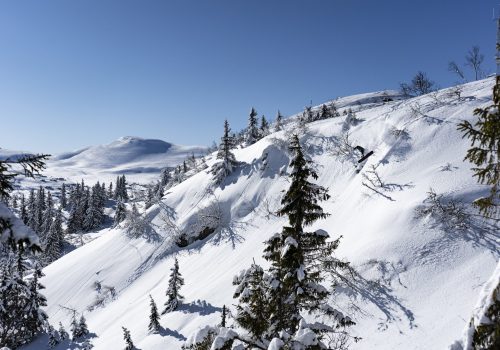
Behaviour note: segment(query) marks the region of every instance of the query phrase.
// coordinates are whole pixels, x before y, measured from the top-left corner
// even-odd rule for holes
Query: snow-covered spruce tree
[[[67,206],[67,200],[66,187],[65,183],[63,183],[60,190],[61,191],[60,196],[60,205],[64,210]]]
[[[151,207],[153,205],[154,201],[153,188],[152,190],[151,186],[148,186],[146,194],[145,203],[145,208],[147,209]]]
[[[71,324],[72,338],[73,340],[77,340],[82,338],[88,335],[89,334],[88,325],[87,327],[85,316],[84,318],[83,313],[80,317],[80,318],[77,322],[76,320],[76,316],[74,316]]]
[[[179,294],[179,290],[184,284],[184,280],[179,270],[179,266],[177,258],[175,258],[174,266],[171,270],[171,272],[168,283],[168,287],[166,292],[167,300],[164,305],[166,306],[162,312],[162,314],[175,311],[178,307],[181,302],[182,304],[183,296]]]
[[[102,224],[104,220],[104,203],[105,199],[102,193],[102,188],[98,182],[92,187],[92,191],[88,198],[87,207],[83,223],[83,228],[88,231],[90,231],[99,228]]]
[[[254,143],[259,140],[259,131],[258,127],[257,114],[256,110],[252,107],[251,111],[249,115],[248,124],[246,135],[246,145],[250,145]]]
[[[48,348],[51,349],[55,348],[60,342],[60,340],[58,332],[54,329],[52,325],[50,325],[48,326],[48,330],[47,332],[49,336],[47,344]]]
[[[275,127],[274,128],[275,132],[281,131],[283,128],[283,117],[280,112],[279,110],[278,110],[275,123]]]
[[[64,237],[64,231],[62,225],[62,212],[60,207],[56,212],[55,217],[49,230],[44,239],[44,245],[43,260],[45,264],[49,264],[54,261],[60,258],[62,254],[63,245]]]
[[[234,141],[230,134],[230,129],[229,124],[227,120],[225,120],[224,127],[224,134],[221,139],[221,143],[217,155],[217,159],[221,159],[223,161],[214,164],[212,168],[212,173],[214,177],[216,183],[221,183],[234,169],[238,164],[233,153],[232,154],[231,150],[234,146]]]
[[[114,219],[114,226],[116,226],[126,218],[127,214],[127,212],[125,206],[121,201],[117,201]]]
[[[124,349],[127,350],[132,350],[136,349],[135,346],[132,341],[130,331],[126,328],[122,326],[123,334],[126,345]]]
[[[28,267],[26,255],[28,251],[35,253],[41,250],[37,235],[10,211],[4,204],[0,202],[0,345],[12,348],[16,348],[31,341],[46,322],[47,317],[43,311],[35,306],[43,304],[44,299],[37,291],[42,287],[38,282],[37,271],[33,280],[27,282],[24,278]],[[19,168],[23,169],[25,176],[32,177],[44,168],[44,162],[48,156],[39,155],[21,157],[14,160],[0,160],[0,197],[8,198],[13,186],[13,181],[19,172]]]
[[[87,209],[88,203],[88,196],[82,180],[82,184],[78,184],[74,186],[70,194],[69,205],[69,216],[67,225],[67,229],[68,233],[74,233],[78,232],[82,230],[84,225],[84,221]]]
[[[269,124],[267,120],[263,114],[261,118],[261,123],[259,129],[259,134],[260,138],[262,138],[268,135],[269,135],[270,131],[269,130]]]
[[[126,179],[125,175],[123,175],[117,177],[114,195],[113,198],[117,200],[120,200],[124,202],[127,202],[129,198],[128,196]]]
[[[226,327],[226,324],[228,315],[228,311],[225,304],[224,304],[222,309],[221,316],[221,321],[220,326],[222,327]]]
[[[48,192],[47,195],[47,201],[44,212],[43,213],[42,219],[42,223],[39,234],[41,239],[44,240],[49,231],[53,221],[54,216],[54,212],[52,196],[50,192]]]
[[[271,316],[268,295],[270,288],[266,280],[266,276],[264,270],[258,265],[254,263],[249,269],[241,271],[239,275],[235,276],[232,284],[237,286],[233,297],[238,299],[238,303],[236,310],[235,320],[243,329],[247,330],[251,338],[256,342],[264,344],[266,338],[269,338],[269,331],[270,325],[269,321]]]
[[[467,152],[465,159],[473,163],[476,167],[472,169],[479,183],[484,184],[490,187],[490,191],[489,196],[477,199],[474,203],[479,209],[481,214],[487,217],[497,217],[500,213],[500,76],[497,76],[495,85],[493,89],[493,104],[485,108],[477,108],[473,113],[479,117],[477,121],[473,126],[469,121],[464,121],[459,124],[458,129],[463,132],[463,137],[468,137],[471,141],[471,147]]]
[[[59,327],[58,331],[59,335],[61,341],[63,341],[67,339],[69,339],[69,335],[65,329],[61,322],[59,322]]]
[[[33,276],[29,282],[29,298],[28,303],[25,307],[25,315],[26,329],[28,333],[28,339],[33,339],[38,334],[42,332],[46,326],[48,317],[40,307],[47,306],[47,299],[38,291],[45,288],[39,281],[39,278],[44,276],[38,263],[35,263],[35,268],[33,274]]]
[[[171,180],[171,177],[170,172],[168,168],[166,168],[162,170],[160,178],[160,185],[163,187],[167,185]]]
[[[149,317],[150,321],[148,326],[148,330],[152,333],[157,333],[160,331],[161,327],[159,322],[160,316],[158,312],[157,306],[154,300],[151,295],[149,295],[150,299],[150,315]]]
[[[338,241],[328,242],[329,235],[323,230],[308,232],[303,229],[320,219],[326,218],[329,214],[325,213],[318,203],[329,198],[327,189],[309,182],[310,177],[315,180],[319,177],[310,166],[311,162],[305,158],[298,136],[293,134],[290,144],[290,151],[294,156],[290,164],[292,170],[290,175],[291,185],[281,202],[283,206],[277,213],[278,216],[284,216],[288,217],[289,224],[283,228],[282,232],[271,237],[266,243],[263,257],[271,263],[269,271],[271,289],[270,294],[271,315],[270,319],[271,325],[270,329],[276,338],[285,332],[293,336],[299,329],[299,325],[303,320],[301,313],[306,312],[313,314],[325,314],[332,317],[335,322],[335,327],[342,327],[354,324],[351,320],[327,304],[328,299],[331,294],[322,284],[325,278],[325,272],[337,268],[347,267],[345,264],[333,258],[333,254],[338,245]],[[317,340],[321,343],[324,334],[334,330],[325,324],[311,329],[317,336]],[[290,340],[282,339],[285,343]]]
[[[28,222],[28,214],[26,205],[25,196],[24,194],[21,194],[20,206],[19,210],[20,214],[20,217],[24,224],[27,224]]]

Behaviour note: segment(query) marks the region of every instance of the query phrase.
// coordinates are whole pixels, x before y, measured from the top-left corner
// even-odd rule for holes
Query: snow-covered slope
[[[492,78],[464,85],[460,102],[449,90],[408,100],[394,100],[386,103],[360,102],[357,106],[360,123],[354,126],[346,125],[345,116],[311,123],[301,139],[320,176],[317,183],[330,189],[331,199],[322,206],[331,216],[315,225],[312,229],[325,229],[334,237],[343,235],[337,255],[351,262],[357,271],[353,286],[337,288],[336,304],[357,322],[350,332],[364,339],[352,345],[351,349],[445,349],[458,338],[470,318],[480,290],[493,272],[499,258],[499,232],[479,226],[475,218],[468,229],[447,228],[447,223],[426,215],[416,218],[415,209],[426,205],[427,193],[431,188],[445,200],[469,201],[485,192],[485,188],[476,184],[468,165],[462,161],[468,145],[456,129],[457,122],[463,119],[473,120],[472,110],[491,103]],[[232,276],[250,265],[253,259],[265,265],[262,257],[263,241],[282,227],[285,220],[274,216],[284,190],[289,186],[286,175],[289,159],[285,141],[294,123],[289,123],[286,130],[269,136],[249,147],[235,150],[236,157],[243,165],[220,186],[215,186],[207,169],[168,190],[161,204],[151,207],[146,214],[154,225],[148,237],[130,238],[122,228],[104,230],[99,238],[61,258],[44,269],[46,276],[42,281],[48,301],[47,311],[52,324],[62,323],[68,328],[70,316],[65,306],[85,313],[90,329],[98,335],[92,341],[96,349],[118,349],[124,347],[121,326],[128,328],[137,347],[144,350],[180,349],[182,342],[200,326],[219,323],[221,307],[233,305]],[[181,291],[186,301],[180,310],[161,316],[162,333],[148,335],[149,295],[161,306],[166,301],[165,290],[175,254],[186,283]],[[200,214],[208,207],[220,208],[223,213],[219,230],[204,239],[179,250],[174,243],[180,235],[195,236]],[[352,143],[374,151],[359,174],[355,170],[356,160],[352,158],[341,159],[334,154],[340,137],[347,129]],[[115,288],[118,296],[101,307],[88,311],[98,295],[93,286],[95,280]],[[373,165],[385,185],[377,194],[365,186]],[[40,339],[28,349],[41,349],[47,339]],[[339,98],[336,105],[350,105]],[[209,167],[215,160],[207,160]]]
[[[46,176],[62,177],[77,181],[81,179],[92,181],[98,180],[105,181],[113,180],[118,175],[124,174],[128,176],[134,181],[147,182],[156,177],[162,168],[176,166],[193,154],[198,156],[206,153],[207,148],[200,146],[183,146],[171,144],[162,140],[146,139],[127,136],[106,145],[92,146],[77,151],[64,153],[51,158],[47,165]]]

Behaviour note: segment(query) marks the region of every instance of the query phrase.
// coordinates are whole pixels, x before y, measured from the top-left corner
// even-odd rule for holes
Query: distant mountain
[[[124,174],[135,177],[139,180],[148,180],[158,174],[163,168],[176,166],[192,155],[199,156],[205,154],[208,148],[201,146],[186,146],[176,145],[160,140],[126,136],[105,145],[91,146],[72,152],[68,152],[53,156],[47,165],[48,169],[44,173],[50,176],[63,177],[75,180],[82,178],[92,180],[106,180],[119,174]]]

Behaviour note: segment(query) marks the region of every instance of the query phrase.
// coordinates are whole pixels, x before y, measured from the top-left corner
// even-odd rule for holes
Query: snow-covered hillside
[[[417,210],[430,205],[426,199],[431,188],[446,202],[452,201],[468,203],[485,192],[485,188],[476,184],[468,163],[462,161],[469,145],[455,128],[461,119],[473,120],[472,110],[491,103],[493,78],[464,85],[460,101],[450,88],[437,93],[406,100],[396,97],[381,101],[381,92],[334,100],[340,111],[348,106],[357,111],[358,124],[349,124],[344,116],[310,123],[301,140],[319,175],[318,183],[330,189],[331,199],[322,206],[332,216],[318,222],[312,229],[324,229],[334,237],[343,236],[338,251],[340,257],[351,262],[357,272],[352,286],[337,287],[336,304],[358,323],[349,330],[363,340],[351,345],[351,349],[445,349],[460,337],[471,316],[480,291],[495,269],[499,256],[499,234],[493,228],[482,225],[475,215],[464,229],[437,213],[416,215]],[[66,307],[85,313],[90,330],[97,335],[92,341],[95,349],[120,349],[124,347],[121,326],[128,328],[137,347],[144,350],[177,349],[198,327],[219,323],[222,305],[233,306],[233,276],[254,261],[266,265],[262,258],[263,241],[280,229],[286,221],[273,215],[289,183],[287,179],[289,156],[286,140],[294,126],[293,120],[286,125],[286,130],[268,136],[251,146],[233,151],[242,165],[219,186],[214,185],[208,168],[168,190],[161,203],[151,207],[145,214],[152,223],[148,235],[132,238],[121,228],[103,230],[98,238],[66,255],[44,269],[44,293],[48,299],[47,312],[52,325],[62,322],[68,328],[71,316]],[[134,139],[123,139],[104,147],[92,148],[56,159],[49,166],[48,174],[57,174],[60,170],[77,177],[112,172],[126,173],[127,169],[160,167],[164,159],[157,154],[169,154],[173,147]],[[166,299],[167,280],[176,255],[186,284],[181,291],[186,301],[180,310],[161,316],[161,334],[148,334],[149,294],[161,308]],[[181,249],[175,244],[181,236],[194,240],[202,226],[199,221],[207,210],[223,212],[217,231]],[[339,155],[339,144],[348,131],[351,144],[373,152],[359,173],[356,172],[357,159],[353,154]],[[115,288],[118,296],[105,302],[103,307],[92,308],[98,296],[93,284],[97,281]],[[136,162],[136,155],[118,152],[108,157],[109,150],[119,149],[127,142],[137,143],[137,153],[147,146],[151,155]],[[40,338],[26,349],[45,349],[46,339]],[[216,159],[209,158],[206,163],[211,166]],[[374,169],[382,181],[375,180]]]
[[[50,176],[67,178],[76,181],[83,179],[93,182],[97,180],[106,181],[114,180],[116,175],[125,174],[134,181],[145,182],[157,177],[162,168],[176,166],[193,154],[198,156],[206,153],[208,147],[196,146],[183,146],[171,144],[162,140],[146,139],[131,136],[121,138],[109,144],[89,147],[78,151],[65,153],[55,156],[48,162],[45,174]]]

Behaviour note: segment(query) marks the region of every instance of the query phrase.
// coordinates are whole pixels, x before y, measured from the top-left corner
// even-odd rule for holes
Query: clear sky
[[[129,135],[162,139],[173,143],[207,145],[221,136],[224,118],[228,119],[234,131],[244,127],[251,107],[273,120],[279,108],[284,115],[296,113],[309,103],[318,104],[336,97],[357,93],[397,88],[400,82],[409,80],[420,69],[443,88],[457,80],[447,69],[448,60],[463,63],[465,53],[474,45],[479,45],[485,56],[485,69],[493,73],[496,25],[492,18],[493,7],[499,2],[487,0],[244,0],[44,0],[0,0],[0,148],[57,153],[95,144],[108,143],[121,136]]]

